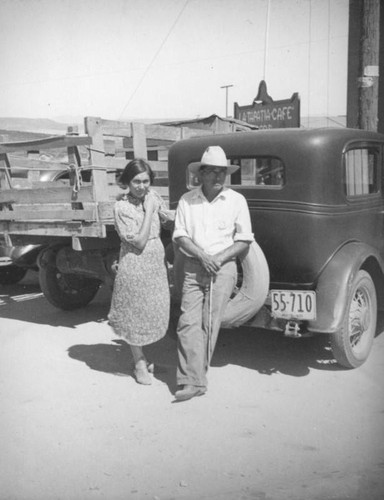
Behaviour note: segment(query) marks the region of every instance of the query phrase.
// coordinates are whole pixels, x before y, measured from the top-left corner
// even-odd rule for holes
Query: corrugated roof
[[[206,124],[214,122],[215,120],[219,120],[225,122],[237,125],[245,128],[254,130],[258,129],[258,127],[243,121],[230,117],[223,118],[216,114],[213,114],[206,117],[192,119],[173,121],[165,122],[161,122],[160,125],[173,126],[181,126],[191,124],[206,123]]]

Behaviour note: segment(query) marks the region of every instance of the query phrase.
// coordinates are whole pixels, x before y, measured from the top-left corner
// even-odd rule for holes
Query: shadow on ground
[[[344,370],[334,361],[326,336],[321,336],[312,338],[298,339],[285,338],[281,333],[246,327],[242,327],[235,329],[223,329],[220,334],[211,365],[217,367],[233,364],[255,370],[264,375],[279,373],[298,377],[307,375],[311,369],[324,370]],[[0,288],[0,317],[60,327],[74,328],[78,325],[90,322],[102,322],[107,320],[110,300],[110,291],[102,287],[95,299],[86,307],[72,311],[63,311],[53,307],[42,295],[35,276],[18,284]],[[68,352],[71,357],[85,363],[92,369],[114,374],[130,376],[132,372],[132,360],[129,347],[124,341],[117,340],[111,344],[79,345],[72,346]],[[177,360],[175,331],[177,320],[177,312],[173,308],[171,325],[168,334],[163,340],[146,348],[147,357],[156,363],[158,370],[154,375],[168,385],[172,392],[175,388],[175,376]],[[378,319],[377,335],[384,331],[384,313],[380,312]]]
[[[271,375],[278,373],[299,377],[307,375],[311,369],[324,370],[343,370],[336,363],[332,355],[327,337],[322,336],[298,339],[287,338],[278,332],[244,327],[235,329],[221,331],[211,365],[216,366],[223,366],[227,364],[233,364],[256,370],[260,373],[266,375]]]
[[[273,332],[248,328],[239,328],[235,330],[221,330],[211,365],[213,367],[222,367],[228,365],[236,365],[257,371],[263,375],[284,374],[289,376],[300,377],[308,375],[312,369],[323,370],[343,370],[334,361],[325,337],[306,339],[291,339],[285,338],[280,334]],[[85,363],[92,369],[117,375],[132,376],[133,368],[133,361],[128,344],[124,340],[116,339],[110,344],[74,345],[69,348],[68,353],[70,357]],[[155,377],[167,385],[172,394],[176,389],[176,374],[177,358],[175,332],[173,325],[167,335],[160,341],[144,348],[148,360],[155,363]]]
[[[0,318],[14,319],[26,322],[57,327],[77,328],[75,326],[91,322],[101,322],[106,320],[109,310],[111,292],[106,286],[102,286],[93,301],[85,307],[78,309],[66,311],[57,308],[50,304],[42,293],[36,275],[30,272],[27,279],[22,280],[20,283],[12,285],[0,285]]]
[[[133,376],[133,360],[129,346],[124,340],[116,339],[111,344],[75,345],[71,346],[68,350],[68,354],[71,358],[85,363],[91,369],[122,376]],[[176,342],[169,334],[160,341],[145,348],[145,353],[149,362],[154,362],[154,377],[160,380],[168,386],[171,393],[174,393],[176,389],[176,367],[177,363],[176,354]]]

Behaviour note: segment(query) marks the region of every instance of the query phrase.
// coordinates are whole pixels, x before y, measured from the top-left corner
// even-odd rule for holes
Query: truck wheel
[[[53,259],[49,259],[47,263],[39,268],[39,280],[41,289],[48,301],[53,305],[64,310],[70,310],[86,306],[95,296],[99,289],[100,283],[98,280],[75,274],[67,274],[61,273],[53,263]]]
[[[333,354],[338,363],[347,368],[355,368],[363,364],[368,357],[371,349],[376,330],[377,314],[377,303],[376,290],[371,277],[366,271],[360,269],[354,281],[348,301],[342,327],[339,332],[331,335],[331,346]]]
[[[15,284],[22,280],[27,273],[27,269],[22,268],[18,266],[12,264],[0,268],[0,284],[5,285]]]

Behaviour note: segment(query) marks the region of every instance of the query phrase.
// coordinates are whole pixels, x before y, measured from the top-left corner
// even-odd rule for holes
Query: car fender
[[[316,290],[317,308],[317,316],[316,320],[310,321],[307,327],[309,332],[334,333],[340,329],[346,310],[349,296],[352,284],[358,272],[368,260],[374,259],[383,273],[383,263],[381,258],[377,251],[368,245],[360,242],[351,242],[346,244],[338,250],[328,262],[322,271],[317,282]]]

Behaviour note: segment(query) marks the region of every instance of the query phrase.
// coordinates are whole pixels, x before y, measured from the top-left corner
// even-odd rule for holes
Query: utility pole
[[[226,85],[219,87],[221,88],[225,88],[226,90],[226,117],[228,117],[228,88],[233,87],[233,85]]]
[[[384,15],[383,9],[380,9],[380,0],[350,0],[349,7],[349,35],[348,58],[348,85],[347,108],[347,127],[384,132],[384,95],[379,80],[379,67],[383,68],[384,59],[383,48],[384,31],[382,27]]]
[[[377,131],[378,117],[378,88],[379,66],[379,60],[380,4],[380,0],[364,0],[363,7],[363,26],[361,43],[360,70],[359,87],[360,91],[359,96],[360,101],[359,128],[366,130],[370,130]]]

